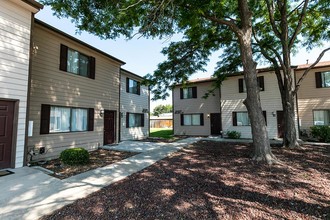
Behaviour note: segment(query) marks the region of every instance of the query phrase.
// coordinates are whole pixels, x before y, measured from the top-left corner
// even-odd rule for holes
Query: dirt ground
[[[48,161],[47,160],[47,164],[39,165],[45,168],[54,172],[55,172],[55,174],[51,175],[60,179],[64,179],[87,171],[112,164],[137,154],[138,153],[111,150],[97,149],[97,150],[89,152],[90,156],[90,163],[89,163],[85,165],[75,165],[77,166],[67,165],[61,163],[60,159],[56,159]]]
[[[247,144],[221,143],[206,141],[201,141],[182,150],[166,158],[147,168],[103,189],[58,210],[42,219],[142,219],[330,219],[330,146],[305,146],[301,149],[290,150],[273,147],[273,153],[286,165],[275,165],[271,166],[254,163],[250,158],[252,148]]]

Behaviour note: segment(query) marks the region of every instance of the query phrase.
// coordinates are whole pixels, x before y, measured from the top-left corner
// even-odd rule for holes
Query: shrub
[[[69,148],[71,149],[67,149],[61,152],[60,157],[64,164],[73,165],[81,165],[89,163],[89,154],[87,150],[83,148]]]
[[[227,131],[226,134],[228,137],[228,138],[233,139],[239,139],[241,137],[241,133],[237,131]]]
[[[330,126],[316,125],[318,126],[313,126],[309,129],[311,129],[311,133],[313,137],[318,139],[319,141],[324,142],[330,142]]]

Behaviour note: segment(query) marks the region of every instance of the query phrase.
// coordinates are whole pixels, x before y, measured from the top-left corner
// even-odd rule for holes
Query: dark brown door
[[[277,124],[278,136],[279,138],[283,138],[283,132],[284,122],[283,111],[277,111]]]
[[[116,112],[114,111],[105,110],[104,113],[104,145],[111,144],[113,144],[115,141],[115,116]]]
[[[14,102],[8,101],[1,101],[0,99],[0,169],[5,168],[7,168],[11,167],[12,153],[12,141],[13,130],[14,108]]]
[[[221,114],[219,113],[211,113],[210,116],[211,131],[211,135],[220,135],[221,133],[222,128],[221,119]]]

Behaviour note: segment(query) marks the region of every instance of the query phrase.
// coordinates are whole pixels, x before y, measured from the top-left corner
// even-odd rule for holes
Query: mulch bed
[[[132,152],[118,151],[101,149],[97,149],[97,150],[89,152],[90,158],[90,163],[83,165],[78,165],[74,166],[68,165],[63,164],[60,159],[56,159],[50,160],[45,164],[39,165],[40,166],[56,173],[51,175],[60,179],[64,179],[84,172],[109,165],[120,161],[126,158],[136,155],[137,153]]]
[[[330,219],[330,210],[329,206],[330,200],[330,146],[305,146],[301,149],[292,150],[273,148],[273,153],[285,164],[270,166],[253,162],[250,158],[252,148],[247,144],[221,143],[206,141],[201,141],[174,154],[139,172],[71,204],[41,219],[153,219]]]

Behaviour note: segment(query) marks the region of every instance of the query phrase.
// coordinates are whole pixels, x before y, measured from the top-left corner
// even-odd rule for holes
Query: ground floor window
[[[94,108],[86,108],[66,107],[58,106],[42,105],[41,114],[41,124],[40,133],[43,134],[54,133],[69,132],[92,131],[94,124]]]
[[[242,112],[233,112],[232,115],[233,122],[233,126],[249,126],[251,125],[250,120],[248,114],[248,112],[246,111]],[[267,126],[267,122],[266,111],[263,111],[263,115],[265,119],[266,124]]]
[[[181,114],[181,125],[187,125],[188,127],[188,125],[192,126],[190,125],[197,126],[204,125],[203,114],[204,113],[201,113],[197,114]]]
[[[126,116],[126,126],[127,128],[134,127],[144,127],[144,114],[138,113],[127,113]]]
[[[330,125],[330,110],[315,110],[313,111],[314,121],[314,125]]]

